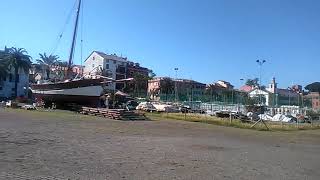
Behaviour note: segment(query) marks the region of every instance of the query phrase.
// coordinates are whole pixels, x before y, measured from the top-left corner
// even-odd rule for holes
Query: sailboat
[[[110,83],[121,82],[130,80],[131,79],[116,80],[107,77],[101,76],[97,76],[83,77],[76,79],[71,79],[72,71],[72,65],[75,48],[79,18],[81,7],[81,0],[79,0],[78,5],[73,34],[72,43],[69,56],[68,66],[66,78],[64,81],[52,83],[50,82],[38,84],[32,84],[30,88],[33,94],[38,101],[43,101],[47,104],[55,103],[57,104],[64,105],[68,103],[72,103],[89,106],[98,106],[99,102],[99,98],[108,85]]]

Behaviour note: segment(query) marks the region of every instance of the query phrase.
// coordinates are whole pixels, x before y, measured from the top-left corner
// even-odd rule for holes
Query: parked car
[[[136,108],[136,110],[141,110],[151,112],[158,110],[149,102],[141,102]]]

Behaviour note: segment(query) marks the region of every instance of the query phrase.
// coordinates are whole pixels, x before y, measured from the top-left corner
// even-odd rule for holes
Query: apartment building
[[[177,95],[178,100],[183,101],[191,101],[198,100],[200,96],[204,94],[206,88],[206,84],[201,83],[193,80],[185,79],[174,79],[167,77],[157,77],[153,79],[148,81],[148,95],[149,93],[151,99],[154,100],[169,100],[173,101],[176,97],[175,97],[176,93]],[[177,92],[177,93],[174,92],[176,88]],[[168,98],[169,95],[170,99],[166,99],[164,98]]]
[[[140,66],[140,65],[141,64],[130,61],[125,57],[120,57],[115,54],[108,54],[98,51],[93,51],[85,61],[84,64],[85,68],[84,69],[84,74],[93,75],[101,75],[112,78],[116,80],[128,78],[132,78],[134,74],[135,73],[139,73],[148,76],[149,69]],[[116,82],[118,83],[113,83],[109,84],[108,88],[113,90],[115,89],[120,90],[124,89],[126,83],[122,82]]]
[[[13,98],[15,94],[15,79],[16,79],[13,68],[11,68],[11,70],[7,75],[6,77],[0,77],[0,99]],[[17,88],[17,96],[20,97],[24,97],[27,95],[27,91],[29,87],[29,74],[25,72],[21,67],[18,72],[18,78],[17,76],[18,81]]]

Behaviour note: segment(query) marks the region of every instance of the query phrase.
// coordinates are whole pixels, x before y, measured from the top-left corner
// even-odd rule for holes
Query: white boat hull
[[[33,95],[34,94],[41,94],[46,95],[44,94],[51,95],[58,95],[75,96],[93,96],[100,97],[103,90],[102,86],[98,85],[100,86],[92,86],[73,88],[67,89],[63,89],[53,90],[55,89],[47,90],[36,90],[38,89],[32,90]]]
[[[100,84],[99,86],[91,86],[74,88],[66,89],[59,89],[55,90],[53,89],[47,90],[33,89],[31,90],[34,95],[36,99],[36,101],[44,101],[46,105],[49,105],[54,102],[58,105],[64,106],[68,104],[69,103],[76,103],[74,104],[89,106],[93,107],[97,107],[101,104],[100,99],[101,93],[103,92],[103,88]]]

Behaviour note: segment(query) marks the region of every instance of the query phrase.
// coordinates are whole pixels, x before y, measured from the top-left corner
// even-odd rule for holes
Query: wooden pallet
[[[121,120],[147,120],[147,119],[143,114],[137,113],[133,111],[127,111],[123,109],[114,109],[96,108],[86,107],[82,107],[80,111],[81,114],[97,116],[104,117],[112,119]]]

